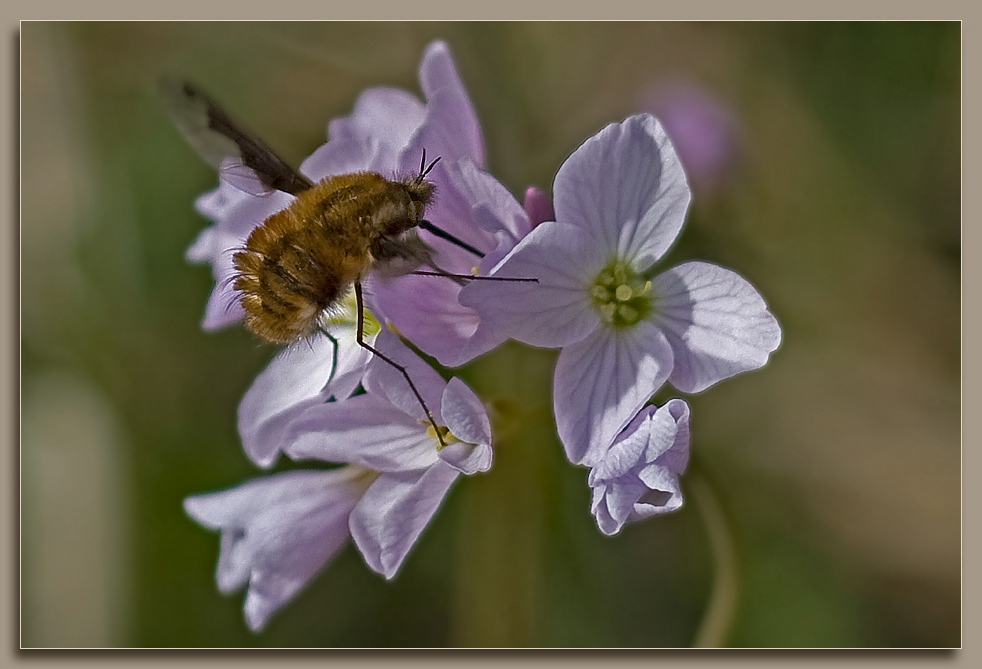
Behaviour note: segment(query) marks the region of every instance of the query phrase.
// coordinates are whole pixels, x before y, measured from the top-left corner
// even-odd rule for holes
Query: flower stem
[[[736,608],[738,597],[738,572],[736,548],[730,524],[709,479],[693,468],[688,479],[688,485],[706,528],[715,565],[713,589],[703,618],[692,646],[702,648],[716,648],[725,646]]]
[[[550,448],[556,448],[549,393],[554,356],[550,352],[509,344],[471,365],[466,374],[482,398],[491,405],[495,448],[493,468],[486,474],[461,481],[456,502],[460,512],[456,562],[458,566],[452,619],[451,644],[464,647],[532,647],[542,645],[544,598],[544,576],[547,529],[546,512],[551,468]]]

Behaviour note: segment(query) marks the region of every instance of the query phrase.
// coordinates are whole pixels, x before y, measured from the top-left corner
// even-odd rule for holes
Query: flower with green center
[[[538,284],[474,282],[460,291],[460,302],[476,310],[484,323],[502,335],[536,346],[562,348],[555,371],[553,400],[558,432],[571,462],[595,467],[603,460],[615,438],[667,380],[682,392],[698,392],[727,377],[763,366],[781,341],[781,328],[754,287],[733,272],[708,263],[688,262],[656,276],[651,268],[667,252],[681,230],[691,196],[680,162],[660,123],[651,115],[639,115],[609,126],[583,144],[560,167],[553,188],[555,220],[537,225],[494,269],[491,275],[536,277]]]

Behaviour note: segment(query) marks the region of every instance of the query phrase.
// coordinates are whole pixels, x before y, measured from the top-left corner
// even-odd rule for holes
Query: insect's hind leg
[[[436,423],[432,413],[419,392],[405,368],[380,352],[375,348],[363,340],[364,308],[362,294],[362,287],[360,281],[356,281],[354,285],[356,298],[358,315],[357,319],[356,340],[358,344],[401,372],[424,411],[442,448],[447,446],[440,429]]]
[[[332,360],[332,366],[329,378],[325,384],[325,388],[329,386],[334,379],[337,371],[339,356],[339,342],[323,325],[319,324],[317,330],[331,341],[333,349]]]

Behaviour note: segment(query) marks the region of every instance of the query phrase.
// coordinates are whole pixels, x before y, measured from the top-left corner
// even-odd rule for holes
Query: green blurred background
[[[952,23],[109,23],[22,23],[21,32],[22,645],[29,646],[689,646],[697,637],[719,572],[704,512],[720,511],[731,558],[722,566],[736,598],[715,641],[736,646],[956,646],[960,644],[960,24]],[[547,187],[568,153],[603,126],[646,109],[670,86],[696,86],[730,110],[735,147],[725,177],[696,191],[688,223],[665,265],[698,258],[733,268],[757,286],[784,327],[784,342],[768,366],[692,397],[694,475],[682,481],[690,501],[679,513],[629,526],[615,538],[602,537],[589,513],[585,470],[569,466],[549,430],[530,431],[522,449],[501,446],[492,472],[460,481],[392,583],[371,572],[351,546],[258,636],[247,632],[240,596],[220,596],[213,580],[219,540],[183,515],[184,496],[235,485],[256,475],[237,442],[234,414],[241,395],[274,352],[238,328],[207,334],[198,328],[212,283],[208,268],[185,264],[183,253],[206,223],[191,206],[216,180],[175,132],[153,89],[158,75],[193,78],[295,165],[324,140],[327,120],[349,113],[360,90],[384,84],[419,92],[415,71],[426,43],[437,37],[449,42],[484,129],[491,171],[518,196],[531,184]],[[555,354],[512,347],[496,381],[548,404],[546,374]],[[488,366],[478,362],[465,375],[479,390]],[[719,508],[690,493],[701,483]]]

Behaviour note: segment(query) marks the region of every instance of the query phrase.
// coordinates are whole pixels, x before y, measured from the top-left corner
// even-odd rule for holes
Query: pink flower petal
[[[548,193],[536,187],[532,186],[527,188],[524,199],[523,206],[533,228],[546,221],[555,221],[556,217],[552,201]]]
[[[763,299],[753,286],[734,272],[708,263],[694,262],[680,265],[653,279],[654,291],[658,298],[656,322],[665,332],[674,352],[676,363],[670,381],[681,392],[699,392],[719,381],[741,372],[756,369],[764,365],[781,341],[781,330],[774,316],[769,312]]]
[[[611,124],[583,144],[562,165],[555,178],[554,197],[557,221],[578,226],[596,239],[604,256],[625,259],[637,270],[645,270],[660,258],[675,240],[683,224],[690,198],[690,193],[681,164],[662,127],[654,117],[646,114],[632,117],[619,124]]]
[[[660,330],[649,323],[643,322],[630,329],[620,331],[602,326],[585,339],[564,348],[557,362],[554,385],[554,408],[558,432],[569,459],[575,464],[594,466],[602,459],[618,434],[632,419],[669,376],[673,362],[672,349]]]

